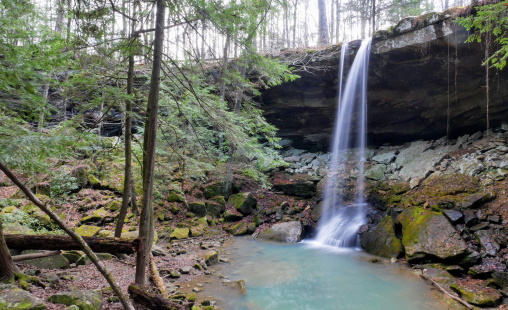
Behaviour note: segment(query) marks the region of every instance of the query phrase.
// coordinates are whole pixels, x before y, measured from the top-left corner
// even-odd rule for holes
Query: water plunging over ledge
[[[344,64],[348,51],[348,44],[342,46],[339,69],[338,106],[327,181],[323,197],[323,208],[316,238],[318,244],[337,247],[359,247],[357,232],[360,226],[365,223],[365,211],[366,203],[364,197],[364,165],[365,164],[367,97],[366,93],[369,57],[370,53],[371,39],[363,40],[349,72],[344,89],[342,85],[342,77],[344,73]],[[355,169],[357,173],[356,184],[357,193],[353,205],[346,205],[339,193],[341,189],[341,178],[345,171],[345,167],[351,156],[356,165]],[[352,133],[356,133],[354,140],[350,137]]]

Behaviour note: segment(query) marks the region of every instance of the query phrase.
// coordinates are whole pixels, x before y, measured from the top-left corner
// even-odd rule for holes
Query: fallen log
[[[128,288],[129,294],[133,300],[147,308],[153,310],[183,310],[187,309],[186,305],[182,305],[171,300],[167,299],[155,294],[150,293],[144,290],[135,284],[131,284]]]
[[[9,249],[24,250],[81,250],[80,245],[70,237],[62,235],[29,235],[9,234],[5,236],[5,240]],[[97,253],[128,254],[133,254],[139,243],[139,239],[123,238],[95,237],[82,237],[93,251]]]
[[[16,262],[33,259],[42,258],[46,257],[55,256],[61,254],[61,251],[57,250],[58,251],[48,251],[40,253],[25,254],[21,255],[12,256],[12,260],[15,262]]]

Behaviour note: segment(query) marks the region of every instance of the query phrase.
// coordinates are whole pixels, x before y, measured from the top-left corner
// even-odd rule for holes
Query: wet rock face
[[[449,132],[452,137],[485,129],[486,124],[485,105],[485,71],[481,64],[485,51],[477,44],[465,44],[468,33],[445,14],[429,14],[422,17],[403,20],[390,32],[380,32],[374,37],[370,61],[368,88],[368,137],[371,144],[391,143],[395,144],[420,139],[433,139],[446,135],[448,106],[450,128]],[[323,51],[301,55],[296,67],[302,77],[293,82],[263,91],[261,99],[267,120],[279,127],[279,136],[292,140],[295,147],[311,150],[328,150],[336,112],[337,77],[340,47],[335,46]],[[508,114],[508,105],[503,104],[508,98],[508,88],[496,87],[491,96],[489,107],[491,124],[497,126]],[[508,82],[508,71],[491,72],[498,85]],[[358,49],[359,41],[349,43],[353,54]],[[350,61],[355,57],[350,55]]]

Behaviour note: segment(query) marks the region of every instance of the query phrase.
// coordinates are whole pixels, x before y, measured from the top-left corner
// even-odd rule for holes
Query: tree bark
[[[15,266],[4,238],[2,223],[0,219],[0,281],[11,279],[14,275],[15,270]]]
[[[326,5],[325,0],[318,0],[319,20],[318,40],[318,44],[321,45],[327,45],[329,44],[329,40],[327,24]]]
[[[80,244],[70,237],[58,235],[16,235],[5,235],[5,241],[7,244],[8,248],[22,250],[80,250],[81,248]],[[123,254],[133,254],[139,243],[139,239],[121,238],[122,239],[101,237],[82,237],[83,239],[94,252],[102,253]]]
[[[26,260],[41,258],[55,256],[61,254],[61,251],[47,251],[45,252],[28,254],[18,255],[12,257],[13,262],[25,261]]]
[[[107,281],[110,285],[125,309],[130,310],[135,310],[125,293],[123,292],[114,278],[80,235],[75,232],[55,213],[47,206],[35,196],[33,192],[24,184],[4,165],[0,161],[0,168],[5,174],[27,197],[31,201],[44,212],[63,230],[80,245],[81,248]]]
[[[140,227],[139,231],[140,243],[137,253],[135,283],[144,287],[146,280],[146,269],[154,235],[154,225],[152,199],[154,176],[157,125],[158,119],[158,105],[159,99],[160,77],[162,62],[162,54],[164,35],[165,11],[164,0],[157,0],[156,25],[154,44],[153,65],[146,113],[147,117],[145,128],[143,150],[143,190],[142,207],[140,219]]]
[[[119,215],[117,219],[117,223],[114,236],[120,239],[122,232],[122,230],[127,212],[129,203],[134,204],[137,202],[131,200],[132,178],[132,98],[129,97],[126,101],[125,118],[125,131],[124,135],[125,139],[125,156],[124,179],[122,203]],[[133,93],[134,69],[134,56],[132,50],[128,60],[127,93],[130,97]],[[134,39],[130,42],[135,45],[136,39]]]

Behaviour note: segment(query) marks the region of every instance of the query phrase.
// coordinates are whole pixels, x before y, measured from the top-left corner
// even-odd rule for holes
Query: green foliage
[[[0,219],[4,227],[4,231],[9,229],[9,227],[14,227],[20,225],[31,229],[35,234],[40,235],[61,235],[66,234],[54,224],[48,225],[50,226],[44,224],[29,212],[20,211],[19,209],[14,212],[10,213],[0,213]]]
[[[497,43],[498,49],[491,54],[484,62],[483,65],[488,65],[495,68],[502,69],[506,66],[508,55],[508,16],[506,13],[508,1],[502,1],[498,3],[480,6],[475,8],[477,11],[475,15],[457,18],[457,22],[468,30],[473,32],[468,38],[466,42],[482,42],[485,38],[486,35],[493,35],[495,39],[493,40]],[[486,42],[486,44],[490,44],[492,42]]]

